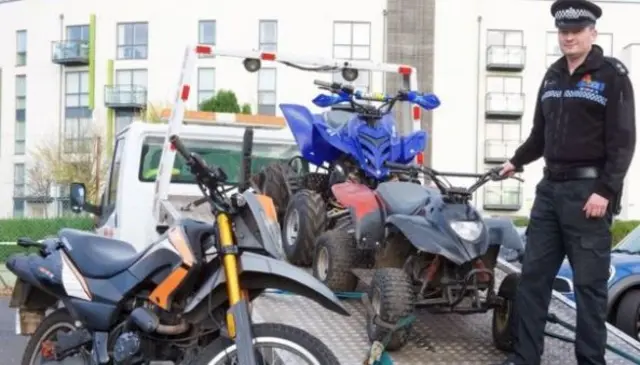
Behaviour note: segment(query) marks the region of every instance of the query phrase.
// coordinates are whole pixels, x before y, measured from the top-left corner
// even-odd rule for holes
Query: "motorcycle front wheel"
[[[302,365],[341,365],[333,353],[322,341],[305,331],[298,328],[286,325],[273,323],[261,323],[252,325],[253,332],[254,348],[259,365],[277,365],[281,364]],[[220,337],[212,342],[199,353],[195,365],[234,365],[238,364],[236,343],[229,339]]]

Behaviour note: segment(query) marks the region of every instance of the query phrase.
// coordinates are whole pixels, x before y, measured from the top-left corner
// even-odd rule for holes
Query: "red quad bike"
[[[359,279],[369,287],[363,301],[367,309],[367,332],[371,341],[382,341],[399,320],[413,314],[415,308],[424,307],[434,313],[480,313],[494,309],[493,336],[496,347],[507,351],[511,343],[510,323],[512,318],[513,298],[518,280],[517,274],[508,275],[502,282],[497,294],[494,290],[494,271],[501,246],[521,251],[521,243],[509,220],[498,218],[483,218],[470,202],[474,192],[489,181],[498,181],[507,178],[499,175],[499,167],[482,174],[441,173],[426,167],[386,163],[393,172],[408,174],[416,179],[420,175],[436,184],[437,189],[406,181],[381,182],[374,191],[363,185],[349,182],[333,185],[332,192],[349,213],[340,224],[317,238],[313,268],[314,275],[335,291],[349,291],[355,289]],[[391,351],[402,348],[408,341],[410,326],[393,333],[387,349]],[[367,251],[373,258],[373,271],[359,269],[353,258]],[[478,179],[469,187],[454,187],[443,176]]]

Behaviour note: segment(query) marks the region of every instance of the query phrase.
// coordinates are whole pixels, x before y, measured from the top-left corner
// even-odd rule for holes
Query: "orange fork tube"
[[[230,306],[232,306],[239,302],[241,298],[241,290],[239,282],[238,265],[236,254],[226,253],[223,257],[224,270],[226,278],[227,292]],[[229,217],[225,214],[219,214],[216,219],[219,233],[220,244],[223,249],[228,248],[234,245],[232,229]]]

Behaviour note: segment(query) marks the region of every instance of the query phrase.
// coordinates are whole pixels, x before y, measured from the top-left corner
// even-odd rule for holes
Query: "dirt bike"
[[[37,247],[38,253],[22,253],[11,256],[5,266],[18,277],[9,306],[18,310],[17,331],[31,336],[22,359],[21,365],[58,364],[187,365],[258,364],[271,355],[282,359],[282,352],[288,350],[302,357],[295,364],[334,365],[340,364],[332,351],[318,339],[303,330],[283,324],[268,323],[252,324],[250,303],[268,288],[279,288],[308,297],[331,311],[350,316],[346,309],[329,289],[311,275],[281,259],[283,254],[275,208],[271,199],[248,190],[230,194],[222,188],[227,176],[219,167],[207,165],[199,155],[187,151],[178,136],[172,136],[169,141],[190,167],[215,217],[214,223],[184,219],[169,227],[156,242],[138,253],[129,243],[73,229],[61,229],[56,237],[39,242],[24,238],[17,240],[20,247]],[[71,201],[77,205],[84,205],[85,187],[81,184],[72,184]],[[246,130],[244,148],[250,150],[252,131]],[[279,348],[269,353],[258,351],[269,345]],[[246,158],[242,169],[246,178],[250,169]]]

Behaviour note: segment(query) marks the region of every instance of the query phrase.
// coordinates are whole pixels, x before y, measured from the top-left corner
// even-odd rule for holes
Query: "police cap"
[[[597,5],[587,0],[556,0],[551,7],[551,14],[555,19],[555,26],[560,29],[583,28],[591,25],[595,25],[597,19],[601,17],[602,13],[602,9]]]

